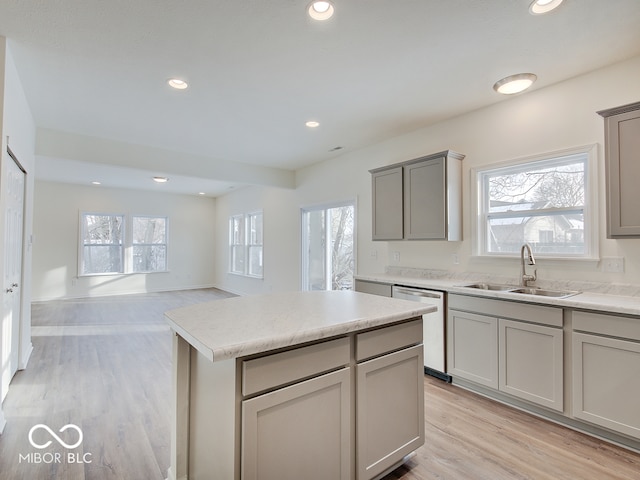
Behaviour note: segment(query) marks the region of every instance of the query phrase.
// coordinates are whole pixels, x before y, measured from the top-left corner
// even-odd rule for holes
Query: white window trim
[[[476,167],[470,170],[471,209],[472,213],[471,226],[472,250],[472,261],[494,261],[500,259],[506,259],[510,261],[520,256],[512,253],[499,254],[482,252],[483,235],[486,227],[482,215],[482,190],[479,186],[480,175],[487,170],[503,168],[555,158],[579,154],[587,154],[586,171],[586,188],[584,212],[587,227],[585,231],[585,238],[589,239],[588,251],[584,255],[576,256],[571,256],[536,254],[536,259],[549,264],[556,262],[564,263],[568,261],[579,262],[596,262],[600,261],[599,250],[599,242],[598,169],[598,144],[591,144],[517,159],[504,162]]]
[[[125,238],[126,246],[126,250],[130,249],[131,253],[126,252],[125,262],[129,263],[127,270],[126,268],[127,273],[136,274],[144,274],[163,273],[168,272],[170,268],[169,241],[169,228],[170,228],[168,215],[133,214],[127,216],[127,231],[131,231],[131,236]],[[133,242],[133,222],[134,218],[163,218],[165,221],[165,244],[142,244]],[[139,271],[133,271],[133,248],[137,245],[144,245],[148,246],[159,245],[164,245],[166,251],[165,266],[165,270]]]
[[[78,260],[77,277],[109,276],[124,275],[127,270],[126,251],[126,242],[124,239],[126,236],[128,228],[126,215],[122,213],[87,211],[81,211],[79,214],[78,226],[79,224],[78,235]],[[119,272],[89,273],[83,273],[84,269],[84,231],[85,225],[84,218],[86,215],[123,217],[123,238],[121,246],[122,252],[122,267],[123,271]]]
[[[308,260],[304,253],[305,244],[304,235],[304,218],[305,214],[314,211],[343,207],[352,205],[354,209],[353,215],[354,215],[353,249],[354,261],[354,275],[358,271],[357,267],[358,263],[357,247],[358,243],[358,222],[357,224],[358,211],[357,198],[348,200],[331,202],[319,204],[304,205],[300,207],[300,222],[299,226],[300,236],[300,287],[302,291],[307,291]]]
[[[78,219],[78,246],[77,277],[118,276],[160,274],[170,272],[169,262],[170,258],[169,233],[169,218],[165,215],[141,214],[117,213],[90,211],[80,211]],[[84,239],[83,235],[85,215],[120,216],[124,218],[123,225],[122,256],[123,254],[123,272],[95,273],[83,273],[84,261],[83,251],[84,245]],[[136,272],[133,271],[132,259],[133,247],[133,217],[161,218],[165,218],[166,224],[166,270]]]
[[[254,211],[238,214],[230,215],[228,223],[228,274],[257,279],[264,279],[264,214],[263,210],[256,210]],[[262,274],[258,275],[249,273],[249,250],[251,246],[261,246],[262,250],[263,266]],[[257,215],[261,215],[263,228],[261,244],[250,244],[249,222],[251,217]],[[233,271],[232,258],[231,251],[233,246],[242,246],[244,250],[245,263],[243,272]],[[233,233],[231,227],[231,223],[233,218],[242,218],[244,226],[244,238],[242,239],[243,243],[239,244],[232,243],[232,237]]]

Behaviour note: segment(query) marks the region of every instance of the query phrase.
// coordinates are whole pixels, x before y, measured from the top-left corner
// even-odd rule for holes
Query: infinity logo
[[[67,449],[72,449],[78,447],[82,443],[83,437],[83,432],[79,427],[73,424],[68,424],[62,427],[59,431],[59,434],[70,428],[76,430],[79,436],[78,441],[74,444],[71,445],[66,443],[48,426],[44,424],[37,424],[30,429],[28,437],[30,443],[34,448],[41,449],[47,448],[53,442],[50,440],[41,445],[34,442],[33,437],[34,432],[39,429],[43,429],[47,431],[59,444]]]

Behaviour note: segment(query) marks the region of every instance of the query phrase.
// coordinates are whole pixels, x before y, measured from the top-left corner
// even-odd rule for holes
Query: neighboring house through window
[[[523,243],[530,243],[537,257],[594,259],[598,257],[597,232],[597,198],[595,146],[589,146],[568,151],[558,152],[499,165],[475,169],[478,209],[475,244],[475,253],[480,256],[518,256]]]

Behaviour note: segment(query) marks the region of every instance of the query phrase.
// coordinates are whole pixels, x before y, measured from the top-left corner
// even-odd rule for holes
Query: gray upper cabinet
[[[607,238],[628,237],[640,237],[640,191],[637,187],[637,180],[640,176],[640,102],[597,112],[605,119],[606,180],[607,184]]]
[[[403,171],[401,166],[372,170],[373,226],[373,240],[401,240],[403,237]]]
[[[398,164],[371,170],[372,177],[373,215],[373,240],[439,240],[458,241],[462,240],[462,168],[461,161],[465,156],[452,151],[445,151]]]

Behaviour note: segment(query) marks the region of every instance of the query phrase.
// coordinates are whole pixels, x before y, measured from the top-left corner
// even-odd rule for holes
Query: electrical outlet
[[[400,252],[395,251],[394,253],[393,251],[393,258],[396,263],[400,262]]]
[[[604,272],[615,273],[620,273],[624,272],[624,257],[603,257],[601,261],[602,263],[602,269]]]
[[[378,253],[376,249],[372,249],[374,250],[371,250],[370,257],[373,259],[377,259],[378,255]]]
[[[457,253],[455,253],[451,254],[451,256],[453,265],[458,265],[459,263],[459,258]]]

